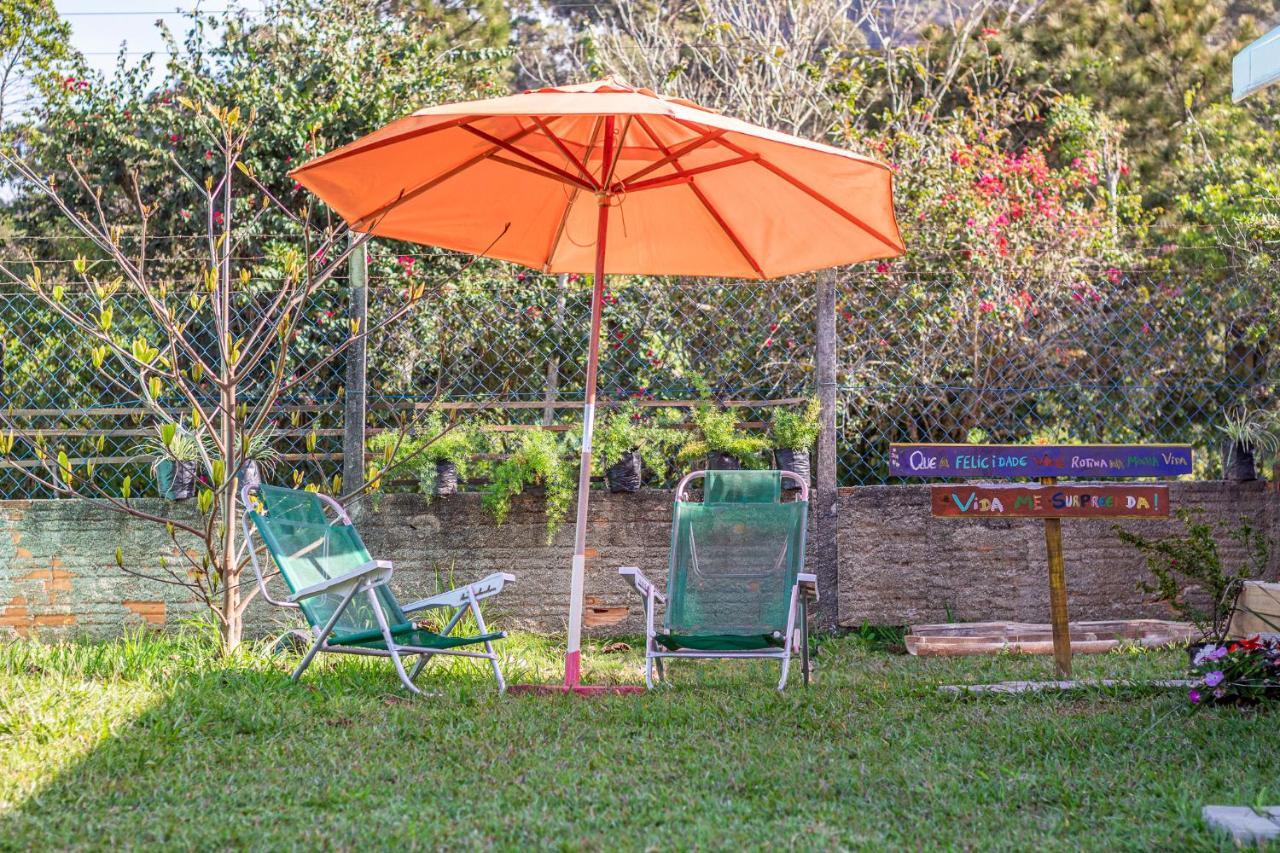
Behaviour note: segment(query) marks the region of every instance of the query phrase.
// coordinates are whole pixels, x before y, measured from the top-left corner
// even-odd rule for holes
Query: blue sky
[[[83,53],[92,67],[108,74],[114,69],[118,50],[126,42],[131,60],[148,51],[163,52],[164,46],[154,22],[162,18],[180,34],[185,30],[181,10],[189,10],[197,6],[208,11],[218,11],[230,8],[242,8],[257,11],[263,7],[263,0],[217,0],[202,2],[184,0],[54,0],[59,13],[71,24],[73,45]]]

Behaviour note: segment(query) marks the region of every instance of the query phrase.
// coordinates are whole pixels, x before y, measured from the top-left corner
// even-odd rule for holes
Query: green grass
[[[170,638],[136,635],[113,642],[46,645],[23,641],[0,645],[0,849],[88,847],[283,848],[433,847],[698,848],[1211,848],[1224,844],[1202,827],[1198,815],[1203,803],[1280,802],[1280,715],[1270,708],[1190,710],[1182,693],[1144,689],[961,699],[937,693],[936,685],[1049,676],[1047,658],[918,659],[891,653],[892,637],[875,633],[819,642],[819,683],[777,695],[772,665],[677,662],[671,668],[675,687],[646,695],[603,698],[497,696],[484,672],[463,661],[423,676],[439,698],[408,700],[383,661],[329,657],[294,685],[286,676],[297,659],[252,648],[228,662],[210,656],[207,638],[193,632]],[[1077,658],[1078,676],[1145,679],[1178,676],[1185,654],[1126,652]],[[517,635],[505,645],[512,680],[554,680],[557,657],[553,639]],[[637,652],[601,655],[597,643],[586,658],[591,678],[635,682],[640,676]]]

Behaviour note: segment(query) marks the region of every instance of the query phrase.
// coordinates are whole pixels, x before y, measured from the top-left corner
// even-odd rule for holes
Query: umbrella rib
[[[897,253],[902,253],[903,247],[893,242],[874,228],[870,226],[844,208],[829,199],[792,175],[774,165],[764,158],[760,158],[757,162],[764,168],[783,180],[800,190],[842,217]],[[721,139],[720,144],[740,155],[746,156],[752,153],[725,139]]]
[[[576,186],[570,192],[565,205],[546,257],[545,270],[549,270],[567,227],[567,221],[580,191]],[[595,146],[602,122],[598,115],[594,120],[584,153],[584,159],[587,163]]]
[[[761,159],[758,155],[742,156],[703,166],[686,169],[673,175],[668,175],[639,182],[640,183],[626,185],[626,192],[630,193],[647,190],[661,188],[666,186],[688,182],[692,176],[722,169]]]
[[[469,125],[464,125],[462,129],[540,167],[557,176],[560,181],[595,192],[596,187],[560,168],[516,147],[508,142]],[[535,124],[530,130],[537,129]]]
[[[769,278],[715,207],[695,183],[692,176],[688,176],[688,186],[708,213],[712,217],[742,256],[761,279]],[[669,150],[643,119],[637,116],[637,122],[659,150],[670,156]],[[687,177],[687,172],[679,162],[678,155],[671,157],[671,162],[680,177]]]
[[[495,153],[488,158],[494,162],[531,173],[548,179],[560,184],[565,183],[565,179],[560,176],[546,171],[533,165],[505,157]],[[575,185],[575,188],[584,188],[579,185]]]
[[[556,134],[551,131],[548,125],[541,117],[531,116],[532,120],[539,128],[543,135],[547,137],[564,155],[569,162],[576,167],[584,180],[594,184],[594,179],[583,162],[579,161]]]
[[[432,189],[440,184],[493,155],[499,148],[495,146],[479,154],[443,173],[429,180],[410,191],[402,192],[401,195],[371,212],[351,221],[352,227],[358,230],[373,220],[382,216],[398,206]],[[530,126],[507,138],[507,142],[513,142],[532,132],[535,128]]]
[[[625,189],[626,184],[654,171],[704,145],[717,140],[725,134],[725,130],[717,130],[712,133],[703,135],[679,148],[669,153],[665,157],[621,180],[615,183],[619,189]],[[659,142],[643,120],[637,115],[636,120],[645,128],[648,134],[663,151],[669,150]]]

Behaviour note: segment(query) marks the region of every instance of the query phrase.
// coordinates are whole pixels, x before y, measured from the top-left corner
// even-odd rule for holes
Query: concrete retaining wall
[[[967,521],[930,519],[928,486],[885,486],[842,489],[839,499],[838,547],[839,621],[844,626],[977,619],[1047,620],[1048,602],[1043,525],[1035,521]],[[0,634],[63,636],[75,632],[110,636],[131,625],[171,626],[202,612],[182,588],[132,577],[116,567],[115,548],[121,545],[126,565],[157,573],[161,555],[174,552],[161,528],[68,500],[0,502]],[[395,587],[404,600],[428,594],[453,579],[465,580],[503,569],[519,578],[492,608],[505,626],[562,631],[566,614],[572,529],[563,527],[551,545],[545,544],[541,501],[529,495],[517,499],[507,524],[497,528],[480,510],[478,495],[464,494],[433,502],[411,495],[388,496],[362,513],[359,526],[373,554],[396,562]],[[587,588],[589,629],[599,632],[637,630],[636,600],[616,576],[617,566],[638,565],[656,579],[664,575],[670,518],[670,493],[653,491],[634,495],[593,495]],[[1066,521],[1063,526],[1072,617],[1099,619],[1165,615],[1161,608],[1144,601],[1136,586],[1145,573],[1142,559],[1112,535],[1110,522]],[[1280,500],[1260,484],[1202,483],[1172,483],[1172,506],[1199,506],[1210,516],[1233,521],[1245,515],[1275,538],[1280,531]],[[248,615],[250,633],[264,634],[282,625],[280,612],[255,602]],[[1155,534],[1177,530],[1176,522],[1123,522]],[[1268,574],[1277,577],[1276,554]]]

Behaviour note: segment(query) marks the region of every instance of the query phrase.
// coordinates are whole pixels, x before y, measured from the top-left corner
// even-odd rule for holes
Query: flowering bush
[[[1223,644],[1208,645],[1199,650],[1193,658],[1193,670],[1199,678],[1199,683],[1189,691],[1188,698],[1194,704],[1210,701],[1226,702],[1243,700],[1249,702],[1267,698],[1280,698],[1280,640],[1262,640],[1257,636]]]

